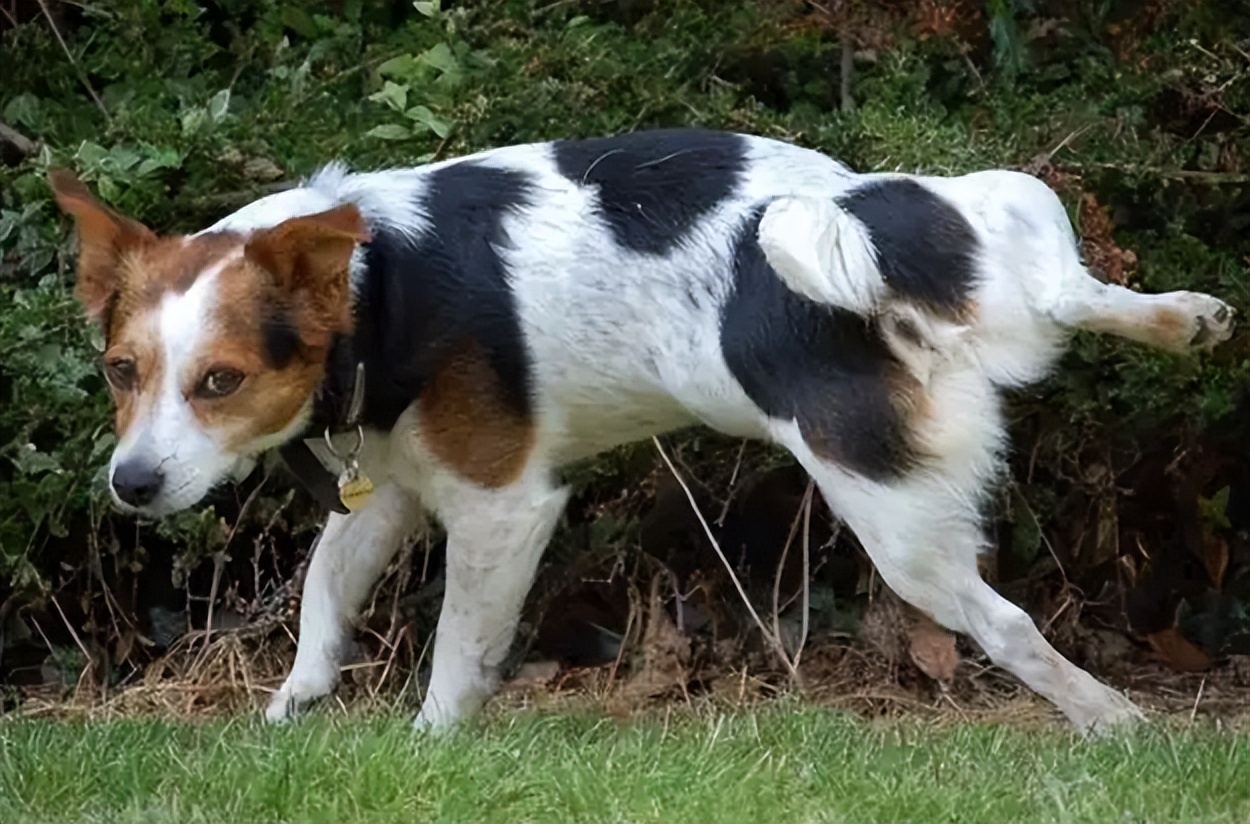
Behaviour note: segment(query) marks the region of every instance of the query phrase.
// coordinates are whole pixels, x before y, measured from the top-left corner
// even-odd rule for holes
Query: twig
[[[802,500],[793,520],[786,540],[783,546],[774,576],[773,597],[773,633],[781,639],[780,620],[780,613],[782,609],[780,602],[780,585],[789,550],[805,511],[810,511],[810,504],[813,487],[813,483],[810,479]],[[801,634],[800,643],[795,652],[794,661],[796,668],[806,634],[805,630]],[[806,627],[807,617],[806,613],[807,601],[805,597],[803,622]],[[807,589],[805,564],[803,590]],[[805,532],[804,538],[806,558],[807,536]],[[806,526],[811,525],[809,520]]]
[[[192,666],[198,667],[206,654],[212,638],[215,602],[226,557],[225,553],[229,548],[247,513],[270,477],[271,467],[266,467],[266,472],[244,502],[234,523],[221,549],[213,554],[214,572],[208,599],[206,623],[200,652]]]
[[[1141,173],[1165,180],[1185,180],[1216,185],[1223,184],[1245,185],[1250,183],[1250,174],[1230,172],[1178,169],[1166,169],[1139,164],[1107,162],[1078,162],[1067,164],[1078,171],[1089,169],[1109,170],[1127,173]]]
[[[24,159],[33,155],[38,151],[39,144],[0,121],[0,143],[11,148],[15,154]]]
[[[103,115],[106,122],[111,126],[112,122],[110,115],[100,98],[92,86],[85,72],[77,62],[58,28],[54,19],[49,11],[45,0],[37,0],[40,8],[50,27],[82,84]]]
[[[1207,677],[1204,675],[1196,695],[1189,719],[1189,723],[1193,724],[1196,718],[1196,715],[1201,697],[1202,697]]]
[[[297,188],[301,182],[297,180],[284,180],[233,191],[208,195],[191,201],[196,208],[212,209],[229,208],[245,204],[263,196]]]
[[[57,601],[55,595],[50,595],[50,599],[58,612],[76,644],[84,656],[85,660],[84,669],[79,675],[76,686],[76,689],[81,687],[82,683],[88,672],[94,669],[94,661],[81,639]],[[48,642],[45,635],[45,643]]]
[[[855,103],[852,97],[851,88],[851,83],[853,71],[853,64],[854,50],[848,33],[844,31],[841,41],[840,72],[840,107],[843,112],[852,112],[855,108]]]
[[[797,670],[809,633],[810,609],[810,523],[813,500],[814,483],[810,478],[804,501],[803,551],[802,590],[803,595],[802,610],[802,618],[799,642],[795,652],[794,665]]]
[[[769,631],[751,602],[742,584],[711,530],[689,487],[677,470],[657,438],[653,436],[652,442],[672,474],[683,490],[711,545],[727,571],[736,590],[756,625],[786,667],[795,683],[801,683],[798,672],[789,658],[779,637]]]
[[[748,441],[743,439],[737,454],[736,461],[728,485],[728,490],[725,501],[720,514],[716,521],[718,528],[723,526],[733,500],[735,492],[735,485],[742,462],[742,460]]]

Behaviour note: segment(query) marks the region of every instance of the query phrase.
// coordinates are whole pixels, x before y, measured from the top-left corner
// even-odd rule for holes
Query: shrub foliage
[[[752,0],[633,0],[394,2],[263,0],[117,0],[48,5],[20,0],[0,5],[0,485],[0,683],[33,683],[87,665],[96,681],[126,679],[210,611],[279,616],[316,521],[313,505],[272,473],[163,524],[137,524],[108,511],[100,474],[113,441],[93,337],[71,299],[73,250],[42,176],[51,164],[72,165],[110,203],[162,231],[190,231],[335,157],[363,167],[417,163],[513,142],[602,134],[658,125],[702,125],[776,136],[822,150],[857,168],[954,173],[989,167],[1024,168],[1059,191],[1085,236],[1085,257],[1103,276],[1144,290],[1196,289],[1250,310],[1250,11],[1237,0],[1069,0],[1040,4],[1018,0]],[[1081,336],[1056,377],[1012,399],[1012,475],[991,515],[1000,548],[993,573],[1010,596],[1029,605],[1066,650],[1081,658],[1079,638],[1113,627],[1176,667],[1201,668],[1227,652],[1249,651],[1250,365],[1244,331],[1209,358],[1187,359]],[[699,532],[676,515],[650,446],[623,449],[568,472],[579,491],[551,557],[570,561],[545,577],[534,623],[554,638],[553,616],[575,612],[597,569],[637,596],[659,569],[691,587],[695,553],[706,570],[716,565]],[[796,501],[785,458],[703,432],[668,439],[707,506],[727,512],[718,528],[758,591],[766,594]],[[820,524],[829,540],[816,554],[816,627],[852,624],[867,571],[851,540]],[[431,577],[404,574],[390,582],[420,629],[429,629]],[[741,614],[723,581],[703,610]],[[744,477],[760,483],[725,503]],[[619,600],[615,583],[589,599]]]

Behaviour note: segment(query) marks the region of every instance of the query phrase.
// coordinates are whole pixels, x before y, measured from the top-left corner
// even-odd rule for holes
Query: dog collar
[[[301,435],[278,448],[279,455],[293,475],[318,502],[332,511],[347,515],[353,502],[362,502],[372,489],[368,479],[359,473],[358,458],[365,439],[361,419],[365,401],[366,375],[365,362],[352,358],[350,338],[341,338],[334,346],[328,359],[328,375],[315,401],[309,425]],[[354,360],[350,388],[345,407],[341,401],[341,394],[333,391],[337,376]],[[357,435],[355,446],[345,455],[338,452],[332,441],[333,435],[354,430]]]

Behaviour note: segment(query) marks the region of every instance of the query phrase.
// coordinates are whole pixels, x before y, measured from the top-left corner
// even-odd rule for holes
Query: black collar
[[[311,437],[323,437],[359,428],[366,388],[364,362],[357,359],[351,336],[339,335],[327,357],[326,374],[315,398],[309,422],[304,431],[277,449],[280,457],[295,477],[319,503],[332,511],[345,515],[349,511],[340,498],[338,478],[325,467],[305,440]]]

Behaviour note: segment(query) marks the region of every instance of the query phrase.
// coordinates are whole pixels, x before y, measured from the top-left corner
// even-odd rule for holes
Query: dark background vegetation
[[[191,231],[337,157],[359,168],[415,163],[509,143],[610,133],[658,125],[701,125],[770,135],[822,150],[858,169],[957,173],[990,167],[1026,169],[1059,191],[1085,238],[1085,258],[1102,277],[1145,290],[1198,289],[1250,310],[1250,7],[1242,0],[742,0],[459,0],[442,3],[268,0],[0,0],[0,679],[7,704],[72,687],[106,689],[191,672],[209,648],[205,626],[254,661],[272,655],[271,677],[288,654],[298,572],[320,515],[275,467],[191,514],[140,525],[108,511],[101,476],[113,438],[93,340],[71,298],[72,242],[43,179],[49,165],[71,165],[109,202],[161,231]],[[1056,377],[1011,399],[1011,475],[990,513],[999,548],[985,573],[1032,613],[1062,651],[1105,675],[1147,665],[1166,671],[1206,671],[1250,650],[1250,367],[1245,330],[1209,357],[1184,358],[1080,336]],[[568,470],[578,491],[532,598],[527,623],[530,656],[571,665],[613,663],[689,691],[731,672],[776,670],[671,475],[646,443]],[[801,623],[799,539],[775,575],[807,482],[782,455],[702,431],[664,439],[764,617],[792,642]],[[811,643],[835,664],[856,647],[890,651],[875,604],[887,603],[861,550],[817,508],[811,519]],[[438,610],[440,547],[432,534],[394,565],[365,621],[364,652],[388,665],[364,679],[374,686],[420,658]],[[893,677],[927,684],[904,658]]]

